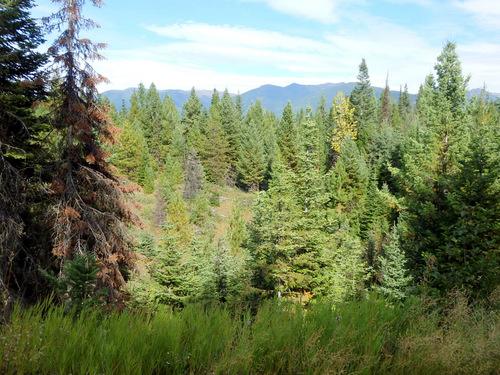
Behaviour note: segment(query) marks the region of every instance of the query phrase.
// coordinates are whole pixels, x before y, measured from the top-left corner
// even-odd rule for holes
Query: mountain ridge
[[[340,82],[338,83],[326,83],[315,85],[305,85],[294,83],[287,86],[279,86],[270,84],[266,84],[241,94],[244,111],[255,101],[260,100],[262,104],[263,108],[280,115],[288,101],[290,101],[294,110],[299,110],[308,106],[315,110],[323,94],[328,109],[331,105],[335,97],[341,92],[346,96],[349,95],[357,82]],[[108,90],[103,92],[101,96],[107,96],[112,103],[118,108],[122,107],[122,102],[125,101],[126,108],[130,105],[129,101],[134,89],[133,87],[121,90]],[[190,90],[169,89],[165,90],[158,90],[159,96],[163,99],[167,93],[172,99],[180,114],[183,105],[190,95]],[[195,90],[201,101],[206,108],[210,106],[213,90]],[[473,89],[468,92],[468,98],[482,94],[482,89]],[[398,100],[400,91],[390,90],[391,96],[394,100]],[[379,98],[383,90],[381,87],[373,87],[376,97]],[[500,94],[493,93],[489,93],[490,97],[494,99],[500,98]],[[409,94],[412,102],[416,102],[417,94]],[[230,94],[234,97],[238,94]],[[220,95],[223,91],[218,91]]]

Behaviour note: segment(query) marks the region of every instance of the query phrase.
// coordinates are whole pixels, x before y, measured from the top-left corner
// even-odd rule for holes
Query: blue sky
[[[396,90],[407,83],[410,93],[416,93],[425,76],[432,72],[436,59],[447,40],[456,42],[464,74],[471,74],[470,88],[482,87],[485,82],[490,92],[500,92],[500,0],[220,0],[108,0],[103,8],[85,5],[84,15],[100,24],[101,28],[81,33],[94,41],[107,43],[108,47],[103,53],[107,59],[93,64],[97,71],[110,79],[111,83],[100,87],[100,91],[135,87],[141,82],[148,86],[154,81],[158,89],[227,89],[232,93],[244,92],[264,84],[284,86],[294,83],[313,84],[356,81],[359,63],[366,58],[372,85],[384,87],[387,75],[390,88]],[[35,0],[34,17],[47,16],[58,8],[49,0]]]

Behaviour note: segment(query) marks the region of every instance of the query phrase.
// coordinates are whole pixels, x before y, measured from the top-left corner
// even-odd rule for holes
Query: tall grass
[[[438,311],[419,299],[408,300],[404,305],[392,306],[382,299],[372,298],[335,306],[325,301],[318,301],[306,309],[289,303],[268,301],[252,314],[245,311],[230,311],[222,306],[205,307],[189,306],[181,311],[164,308],[152,313],[146,312],[104,313],[100,311],[87,311],[77,316],[66,313],[62,307],[51,307],[48,301],[26,310],[15,308],[8,323],[0,328],[0,374],[357,374],[497,374],[500,368],[500,321],[498,312],[471,307],[463,296],[457,295],[444,311]]]

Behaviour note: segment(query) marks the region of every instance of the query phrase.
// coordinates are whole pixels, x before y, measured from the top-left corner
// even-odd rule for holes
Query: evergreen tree
[[[187,153],[185,160],[184,168],[185,178],[185,185],[183,194],[183,198],[186,200],[194,198],[198,195],[201,189],[203,182],[203,168],[195,152],[192,151]]]
[[[267,163],[264,143],[261,135],[258,130],[258,126],[256,122],[252,120],[242,130],[242,136],[238,164],[237,162],[238,179],[243,186],[251,190],[258,190],[260,185],[264,180],[265,175],[267,168]]]
[[[464,77],[462,74],[461,64],[456,49],[456,44],[451,42],[447,42],[444,47],[442,53],[438,56],[436,65],[435,65],[437,88],[437,92],[441,101],[442,99],[455,118],[459,118],[463,115],[465,108],[468,80],[469,81],[470,77]]]
[[[79,35],[81,30],[95,23],[82,17],[83,1],[67,0],[60,0],[60,10],[48,19],[49,31],[64,29],[49,50],[61,76],[59,99],[54,104],[53,114],[54,125],[65,137],[65,144],[62,151],[59,173],[55,177],[50,188],[54,201],[51,212],[54,239],[53,252],[58,258],[70,259],[77,254],[89,252],[99,259],[101,268],[99,274],[97,287],[101,289],[106,288],[111,299],[121,296],[119,290],[126,285],[122,270],[131,264],[130,242],[127,236],[127,224],[133,221],[133,216],[123,197],[116,179],[110,171],[110,166],[106,160],[109,155],[101,145],[114,143],[117,130],[110,122],[109,117],[97,103],[97,84],[107,80],[89,67],[89,61],[102,57],[99,52],[103,45],[95,44]],[[92,5],[101,6],[101,1],[91,0]]]
[[[223,184],[229,167],[229,161],[227,157],[229,147],[229,143],[226,137],[222,124],[221,113],[221,105],[217,91],[214,90],[214,93],[212,99],[212,104],[210,108],[210,113],[206,129],[206,133],[203,139],[200,153],[206,174],[207,180],[216,183]]]
[[[375,130],[377,116],[376,112],[377,108],[375,96],[370,80],[367,65],[365,59],[363,58],[359,66],[359,73],[357,77],[358,81],[352,91],[350,97],[350,103],[355,108],[354,115],[354,119],[358,124],[358,136],[359,142],[363,149],[366,149],[370,142]]]
[[[157,166],[162,166],[168,151],[168,147],[171,142],[172,136],[172,124],[168,121],[164,103],[161,99],[154,83],[152,83],[146,94],[146,98],[144,107],[140,113],[140,121],[142,128],[148,147],[149,152],[152,156]]]
[[[388,77],[386,80],[386,84],[384,89],[382,92],[380,99],[380,122],[381,124],[385,123],[389,125],[393,124],[392,123],[391,119],[392,115],[392,100],[389,86],[388,81]]]
[[[46,56],[36,51],[37,47],[44,42],[40,28],[30,16],[29,11],[33,5],[31,0],[0,0],[0,7],[0,301],[5,304],[13,294],[28,297],[38,294],[40,282],[37,269],[41,265],[45,266],[49,257],[47,249],[39,245],[46,240],[42,235],[46,228],[32,237],[25,232],[34,223],[39,226],[37,218],[39,210],[44,214],[46,206],[35,208],[34,201],[40,202],[39,182],[30,184],[28,178],[41,173],[40,165],[51,160],[43,160],[44,156],[41,150],[46,147],[47,141],[42,142],[41,137],[45,137],[49,128],[38,123],[31,108],[35,101],[42,98],[44,94],[44,88],[40,79],[41,69],[46,61]],[[36,237],[36,248],[25,240]]]
[[[129,119],[131,122],[136,121],[140,124],[142,113],[146,106],[147,91],[142,81],[138,86],[138,88],[133,90],[130,100]]]
[[[299,147],[298,140],[297,127],[293,110],[289,100],[283,111],[282,117],[279,123],[276,133],[278,146],[282,156],[287,166],[293,170],[296,168],[297,161],[298,147]]]
[[[407,120],[412,111],[412,106],[408,90],[407,84],[405,84],[404,91],[400,91],[398,103],[398,109],[400,117],[405,121]]]
[[[380,258],[380,271],[381,275],[380,285],[376,289],[385,296],[392,299],[400,300],[408,296],[408,289],[412,279],[408,274],[405,255],[400,246],[400,236],[398,226],[395,226],[392,230],[388,238],[388,240],[383,246],[383,252]]]
[[[147,145],[142,132],[140,125],[136,122],[131,123],[126,119],[122,125],[123,129],[118,138],[120,144],[113,147],[113,152],[110,161],[118,168],[119,172],[135,183],[139,183],[139,176],[142,172],[144,158],[147,158]]]
[[[369,183],[369,172],[365,161],[352,137],[346,137],[341,145],[340,154],[334,167],[331,174],[330,189],[332,196],[332,204],[337,213],[341,231],[350,232],[358,236],[360,229],[360,223],[361,217],[365,209],[367,194]]]
[[[236,165],[238,158],[238,152],[241,141],[241,114],[227,89],[226,89],[223,94],[220,106],[220,110],[222,125],[228,142],[228,146],[226,154],[229,164],[229,169],[226,181],[229,185],[234,185],[236,181]]]
[[[187,149],[194,149],[198,151],[201,140],[202,132],[203,105],[197,95],[194,86],[191,91],[188,100],[183,104],[181,116],[185,135]]]

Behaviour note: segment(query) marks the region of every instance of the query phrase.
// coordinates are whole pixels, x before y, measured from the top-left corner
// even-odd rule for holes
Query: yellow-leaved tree
[[[350,103],[349,97],[344,97],[343,93],[339,92],[333,103],[331,110],[331,116],[334,120],[334,127],[329,139],[332,149],[336,154],[340,153],[341,146],[345,138],[349,136],[354,140],[357,140],[358,124],[354,117],[355,108]]]

